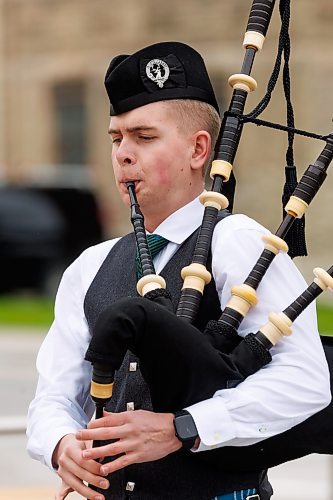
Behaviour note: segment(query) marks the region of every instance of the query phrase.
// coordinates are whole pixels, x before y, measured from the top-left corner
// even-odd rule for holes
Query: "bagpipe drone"
[[[221,211],[231,205],[234,187],[233,164],[244,123],[251,121],[260,125],[268,124],[256,119],[268,103],[278,75],[282,52],[287,62],[289,55],[289,37],[288,33],[290,1],[280,0],[280,11],[282,22],[278,56],[266,95],[253,112],[247,115],[243,114],[248,93],[256,88],[256,82],[250,75],[256,53],[261,50],[276,0],[253,0],[244,41],[245,55],[241,72],[228,78],[233,91],[229,109],[225,114],[217,144],[210,174],[213,181],[211,190],[203,193],[200,198],[205,208],[191,264],[182,270],[183,287],[176,315],[163,278],[155,273],[146,238],[143,216],[137,203],[134,182],[127,185],[131,202],[131,217],[142,269],[142,277],[137,284],[138,293],[144,298],[125,298],[109,307],[101,314],[93,330],[86,358],[93,366],[91,395],[96,404],[96,418],[101,417],[106,403],[111,399],[115,371],[119,369],[128,350],[139,357],[142,375],[149,387],[154,412],[174,412],[211,397],[217,390],[233,387],[271,361],[270,349],[284,336],[290,335],[292,323],[323,290],[333,287],[333,266],[327,271],[316,267],[314,281],[299,297],[282,312],[270,314],[268,322],[257,332],[241,337],[236,332],[247,313],[257,302],[256,291],[275,256],[280,252],[288,252],[287,237],[303,217],[304,213],[325,179],[327,170],[333,157],[333,135],[320,136],[295,130],[289,92],[285,90],[288,106],[288,126],[268,125],[288,131],[289,145],[287,156],[288,167],[293,165],[292,144],[295,132],[325,140],[325,145],[315,162],[308,167],[294,188],[285,208],[286,214],[275,235],[269,234],[263,237],[265,247],[244,283],[233,287],[230,300],[218,321],[209,321],[203,333],[193,325],[205,287],[211,280],[211,273],[206,269],[213,232]],[[261,470],[312,453],[333,453],[333,403],[327,408],[295,427],[281,434],[247,447],[224,447],[197,454],[197,459],[210,461],[231,470]],[[333,369],[333,339],[321,337],[332,377]],[[289,76],[286,70],[284,77],[287,81]]]

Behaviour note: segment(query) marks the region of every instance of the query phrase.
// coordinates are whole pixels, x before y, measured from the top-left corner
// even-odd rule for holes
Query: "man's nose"
[[[134,153],[126,141],[122,141],[119,145],[117,150],[116,153],[116,158],[119,164],[122,165],[131,165],[136,163],[136,158]]]

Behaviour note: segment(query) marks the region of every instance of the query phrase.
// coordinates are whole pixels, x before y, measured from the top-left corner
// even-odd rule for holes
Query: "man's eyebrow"
[[[129,127],[125,129],[127,132],[132,133],[146,131],[152,131],[156,130],[156,127],[147,125],[140,125],[133,127]],[[120,132],[120,130],[118,129],[114,129],[110,127],[108,131],[109,134],[119,134]]]

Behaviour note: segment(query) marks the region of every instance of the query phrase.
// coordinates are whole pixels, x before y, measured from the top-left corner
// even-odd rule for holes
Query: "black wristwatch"
[[[198,432],[193,418],[189,412],[185,410],[180,411],[175,413],[174,420],[174,425],[176,437],[182,442],[184,449],[189,450],[193,447],[198,436]]]

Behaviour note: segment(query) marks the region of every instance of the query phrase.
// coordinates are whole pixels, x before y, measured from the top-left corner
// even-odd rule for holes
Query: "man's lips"
[[[121,187],[125,192],[129,191],[127,189],[127,183],[132,182],[130,183],[134,183],[135,187],[135,191],[137,191],[138,186],[141,181],[140,180],[128,179],[122,179],[120,182]]]

